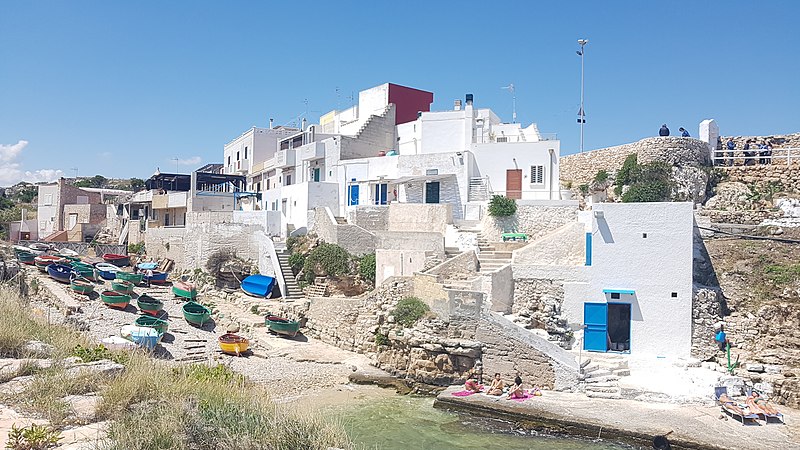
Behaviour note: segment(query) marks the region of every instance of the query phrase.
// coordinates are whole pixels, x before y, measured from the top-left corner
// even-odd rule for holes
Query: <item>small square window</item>
[[[642,236],[643,238],[647,238],[647,236],[648,238],[647,233],[643,233]]]
[[[611,299],[616,299],[616,300],[620,299],[620,293],[611,293]]]
[[[678,297],[678,293],[676,292],[672,292],[671,295],[672,298],[676,298]]]

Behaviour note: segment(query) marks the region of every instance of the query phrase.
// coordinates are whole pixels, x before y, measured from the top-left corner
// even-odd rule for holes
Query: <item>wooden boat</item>
[[[51,255],[43,255],[45,254],[34,257],[34,263],[39,270],[43,272],[47,272],[47,267],[54,263],[60,264],[64,264],[65,260],[59,257]]]
[[[244,292],[250,295],[261,297],[270,297],[276,278],[258,274],[247,276],[241,283],[241,287]]]
[[[35,255],[27,250],[20,250],[15,247],[14,250],[17,258],[20,263],[28,265],[34,265]]]
[[[265,324],[271,332],[291,337],[295,337],[299,330],[300,326],[299,322],[271,315],[267,315],[265,319]]]
[[[135,320],[135,325],[141,327],[147,327],[155,329],[161,336],[168,331],[168,322],[162,319],[146,315],[141,315]]]
[[[134,286],[132,282],[121,280],[112,280],[111,285],[113,290],[120,293],[125,294],[129,294],[133,293]]]
[[[138,297],[137,302],[137,306],[141,312],[150,315],[157,315],[159,311],[163,308],[163,302],[150,296],[143,294]]]
[[[142,282],[143,276],[142,274],[136,274],[129,272],[120,270],[116,272],[116,279],[121,280],[128,281],[136,285],[140,284]]]
[[[212,313],[208,307],[193,301],[190,301],[183,304],[182,309],[185,320],[193,325],[200,326],[209,321]]]
[[[102,301],[108,306],[117,309],[123,310],[127,307],[130,302],[131,298],[129,294],[122,293],[115,291],[110,291],[106,290],[108,291],[103,291],[100,295]]]
[[[29,248],[34,251],[43,253],[53,249],[51,248],[54,248],[50,245],[41,243],[31,243],[33,244],[29,244]]]
[[[58,256],[62,258],[71,262],[80,261],[80,256],[79,258],[78,253],[70,249],[62,249],[55,253],[54,252],[54,256]]]
[[[112,264],[119,267],[123,267],[129,265],[130,261],[129,256],[110,253],[107,253],[102,255],[103,260],[107,263]]]
[[[168,274],[165,272],[156,271],[152,271],[152,275],[148,276],[146,272],[143,275],[143,280],[151,283],[160,284],[166,283],[167,278]]]
[[[249,341],[245,338],[232,333],[228,333],[218,337],[219,346],[223,353],[240,356],[242,353],[246,352],[249,346]]]
[[[193,299],[197,297],[197,292],[195,287],[193,283],[179,281],[174,283],[172,289],[173,294],[179,297]]]
[[[94,290],[94,285],[88,280],[84,278],[75,278],[70,281],[70,286],[73,291],[80,294],[86,295],[90,295]]]
[[[73,269],[80,277],[85,278],[89,280],[96,280],[97,278],[94,266],[79,262],[74,262],[70,264]]]
[[[113,280],[116,278],[116,274],[119,270],[118,267],[111,264],[105,263],[98,263],[93,266],[98,270],[100,277],[107,280]]]
[[[158,263],[154,262],[141,262],[143,263],[138,263],[136,267],[141,270],[154,270],[158,267]]]
[[[70,279],[74,276],[74,271],[69,265],[59,264],[54,263],[47,266],[47,272],[50,277],[57,281],[65,283],[69,283]]]

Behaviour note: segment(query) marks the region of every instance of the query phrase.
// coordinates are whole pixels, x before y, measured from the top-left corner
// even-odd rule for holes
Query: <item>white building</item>
[[[347,209],[363,205],[385,205],[391,202],[452,204],[454,219],[480,219],[485,202],[494,194],[528,200],[552,200],[560,198],[558,179],[559,140],[543,138],[534,123],[528,126],[503,123],[490,109],[475,109],[469,93],[464,106],[457,100],[452,111],[430,112],[433,93],[388,83],[359,92],[359,104],[342,111],[332,111],[320,117],[320,123],[289,134],[283,130],[274,142],[274,149],[261,152],[267,158],[261,162],[256,155],[250,164],[251,146],[259,143],[258,137],[272,131],[255,128],[225,146],[225,170],[248,174],[248,190],[263,193],[263,209],[281,212],[289,228],[302,229],[308,225],[308,210],[325,205],[338,217],[344,217]]]
[[[280,126],[272,128],[265,128],[253,127],[228,143],[224,147],[223,174],[247,175],[253,172],[254,166],[270,158],[275,154],[278,140],[295,133],[300,130],[293,128]]]

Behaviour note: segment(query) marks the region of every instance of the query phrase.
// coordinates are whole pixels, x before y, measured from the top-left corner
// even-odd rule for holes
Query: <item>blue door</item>
[[[350,186],[349,187],[349,204],[350,206],[359,204],[359,186],[357,185],[352,185]]]
[[[607,343],[608,328],[607,324],[608,320],[608,305],[605,303],[584,303],[584,349],[590,351],[606,352],[608,350]]]

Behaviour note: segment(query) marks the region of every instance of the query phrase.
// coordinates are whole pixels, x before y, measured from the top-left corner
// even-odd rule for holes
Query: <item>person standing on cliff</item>
[[[753,161],[753,157],[756,153],[754,151],[750,151],[750,145],[752,141],[749,139],[747,139],[743,147],[743,153],[745,157],[744,165],[752,165]]]
[[[684,137],[691,137],[689,133],[685,128],[681,127],[679,129],[680,133],[681,131],[681,136]]]
[[[662,124],[661,128],[659,130],[659,136],[668,136],[670,135],[670,131],[666,124]]]
[[[728,151],[727,153],[728,159],[721,164],[723,165],[734,166],[734,152],[736,145],[732,137],[729,137],[726,143],[726,147]]]

